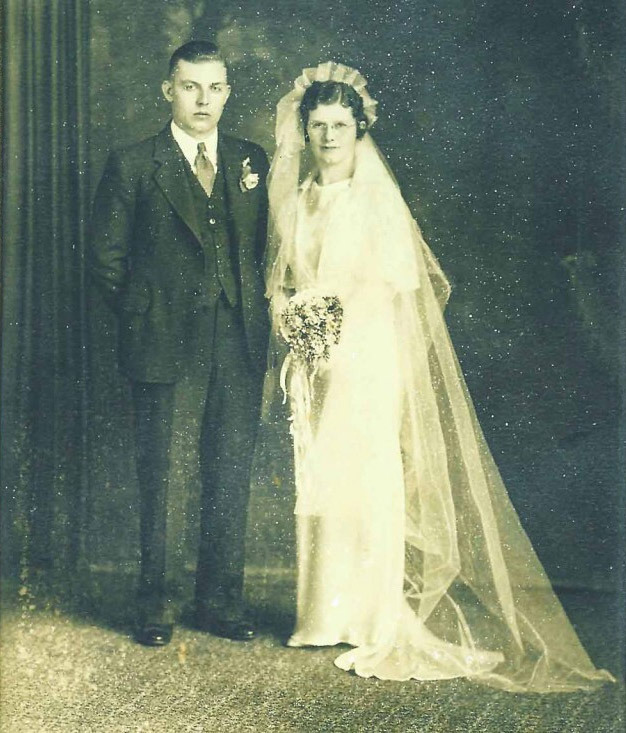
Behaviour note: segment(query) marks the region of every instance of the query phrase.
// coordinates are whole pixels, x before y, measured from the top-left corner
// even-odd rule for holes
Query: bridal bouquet
[[[312,421],[312,408],[314,400],[314,383],[320,362],[329,360],[331,347],[339,342],[343,316],[343,310],[339,297],[332,295],[323,295],[318,291],[304,290],[290,298],[279,316],[279,330],[289,347],[289,353],[284,360],[280,374],[280,385],[286,402],[288,395],[291,403],[290,432],[294,441],[295,465],[300,494],[311,490],[309,486],[310,474],[307,468],[307,457],[313,444]]]
[[[281,314],[280,323],[280,332],[287,343],[293,357],[314,370],[320,360],[329,360],[331,347],[339,342],[343,315],[343,308],[338,297],[311,291],[303,291],[291,297]]]

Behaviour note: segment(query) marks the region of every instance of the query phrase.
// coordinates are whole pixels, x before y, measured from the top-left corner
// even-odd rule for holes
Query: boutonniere
[[[242,163],[242,167],[239,182],[240,191],[245,192],[253,189],[259,184],[259,174],[252,171],[249,156]]]

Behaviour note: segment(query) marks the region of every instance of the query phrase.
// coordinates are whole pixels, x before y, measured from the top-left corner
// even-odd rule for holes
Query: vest
[[[220,161],[211,196],[208,197],[188,164],[185,166],[190,182],[202,240],[201,244],[204,254],[204,278],[201,302],[211,307],[223,291],[231,307],[236,307],[239,302],[239,280],[238,267],[235,259],[229,230],[226,183],[223,173],[223,165]]]

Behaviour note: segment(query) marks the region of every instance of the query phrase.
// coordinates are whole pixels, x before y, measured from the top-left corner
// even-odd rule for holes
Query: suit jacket
[[[199,299],[205,266],[202,233],[184,157],[173,137],[169,125],[155,136],[110,154],[94,202],[89,243],[89,271],[119,317],[120,333],[119,357],[122,368],[132,380],[151,382],[174,382],[182,375],[206,324]],[[225,176],[226,221],[232,258],[235,262],[245,334],[252,370],[260,375],[264,371],[269,325],[264,291],[263,268],[267,229],[267,157],[260,146],[220,133],[218,140],[219,172]],[[242,191],[240,184],[243,163],[248,158],[251,171],[260,175],[257,187]]]

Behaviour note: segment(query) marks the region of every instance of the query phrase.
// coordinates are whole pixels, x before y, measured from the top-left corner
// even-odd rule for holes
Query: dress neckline
[[[349,187],[352,181],[352,177],[326,184],[322,184],[318,183],[315,179],[312,179],[312,187],[325,191],[332,190]]]

